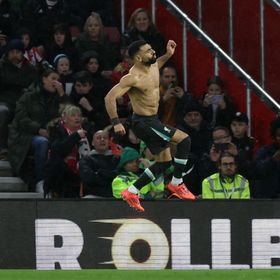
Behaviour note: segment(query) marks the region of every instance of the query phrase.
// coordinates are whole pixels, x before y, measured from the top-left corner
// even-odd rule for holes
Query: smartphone
[[[177,87],[177,85],[176,81],[172,81],[169,86],[169,88],[173,88]]]
[[[212,104],[219,104],[221,100],[223,97],[222,95],[213,95],[212,97],[211,95],[211,100]]]

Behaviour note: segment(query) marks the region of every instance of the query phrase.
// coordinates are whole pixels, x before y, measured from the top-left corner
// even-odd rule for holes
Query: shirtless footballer
[[[149,149],[155,156],[156,161],[153,165],[146,169],[135,183],[121,193],[122,197],[131,207],[143,213],[145,209],[141,206],[138,194],[141,188],[158,177],[172,164],[172,158],[168,144],[169,143],[177,144],[177,149],[174,158],[174,170],[172,180],[167,186],[168,190],[181,199],[195,200],[195,196],[189,191],[183,182],[182,176],[183,176],[187,162],[191,143],[190,137],[185,133],[175,128],[161,123],[157,115],[160,97],[159,88],[159,70],[175,52],[176,44],[173,40],[169,40],[166,47],[166,53],[157,59],[155,52],[149,44],[143,40],[132,42],[128,49],[128,54],[134,63],[128,74],[123,77],[118,84],[113,87],[105,97],[105,101],[106,109],[110,117],[115,133],[122,135],[126,133],[125,128],[118,118],[117,111],[117,98],[128,92],[133,109],[132,124],[132,129],[137,137],[144,141]]]

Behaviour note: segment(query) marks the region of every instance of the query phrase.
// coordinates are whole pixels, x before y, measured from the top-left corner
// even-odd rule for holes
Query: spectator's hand
[[[146,168],[150,167],[151,164],[149,160],[144,158],[140,158],[139,160],[139,164],[140,163]]]
[[[162,97],[163,102],[165,102],[174,96],[175,96],[176,93],[175,88],[171,88],[167,89],[164,93]]]
[[[203,106],[206,107],[208,107],[211,103],[212,105],[212,95],[208,94],[206,94],[203,100]]]
[[[184,90],[180,87],[178,86],[174,88],[175,90],[174,96],[178,98],[182,98],[184,94]]]
[[[272,155],[273,160],[278,161],[280,161],[280,149],[279,149],[274,153],[273,157]]]
[[[87,133],[87,131],[83,129],[79,129],[77,132],[81,138],[85,138]]]
[[[39,129],[38,135],[39,134],[41,136],[46,137],[44,138],[49,138],[49,134],[47,130],[48,129]]]
[[[218,162],[219,159],[221,154],[221,151],[216,150],[213,144],[210,150],[209,156],[210,156],[211,161],[216,162]]]
[[[226,108],[226,104],[224,98],[224,96],[223,96],[220,101],[218,105],[220,109],[224,110]]]
[[[92,112],[93,108],[89,102],[85,97],[83,97],[79,100],[79,104],[85,109],[90,112],[91,110]]]
[[[117,134],[121,135],[125,135],[126,133],[126,131],[122,123],[118,123],[120,124],[114,125],[114,132]]]
[[[230,142],[228,145],[228,147],[227,152],[228,152],[233,155],[236,156],[238,155],[238,149],[236,145],[234,143]]]
[[[65,94],[64,89],[62,83],[61,83],[58,81],[53,81],[53,84],[56,90],[59,95],[59,96],[63,96]]]

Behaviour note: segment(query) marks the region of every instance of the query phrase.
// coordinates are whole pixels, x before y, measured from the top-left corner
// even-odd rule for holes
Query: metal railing
[[[171,14],[173,14],[182,24],[182,36],[183,52],[182,56],[183,60],[183,76],[184,88],[186,91],[188,87],[187,84],[187,29],[191,31],[194,35],[198,37],[200,41],[205,44],[214,55],[214,73],[217,74],[219,73],[219,60],[221,60],[231,68],[246,85],[246,111],[249,118],[249,135],[251,131],[251,92],[253,92],[261,98],[276,114],[280,114],[280,106],[247,72],[234,61],[232,57],[232,53],[228,54],[221,49],[218,44],[213,41],[199,26],[202,26],[202,23],[195,24],[172,0],[159,0]],[[155,23],[156,17],[156,4],[157,4],[155,0],[151,0],[152,10],[152,18]],[[122,0],[121,3],[121,12],[125,10],[125,0]],[[229,0],[229,8],[232,9],[232,0]],[[232,26],[232,16],[229,20],[229,27]],[[124,12],[122,15],[122,22],[124,22]],[[229,50],[233,50],[233,46],[230,46]],[[201,4],[197,6],[201,9],[201,5]],[[228,33],[232,36],[232,32]],[[199,18],[201,21],[201,16]],[[264,77],[262,79],[264,82]],[[200,1],[197,3],[201,3]],[[229,15],[233,13],[229,13]],[[122,23],[122,27],[124,26]]]
[[[214,58],[215,60],[214,65],[215,69],[214,70],[215,74],[218,74],[218,59],[222,60],[226,64],[246,83],[246,111],[249,118],[249,135],[251,131],[251,90],[262,99],[275,113],[279,114],[280,110],[280,106],[259,84],[242,68],[226,53],[204,32],[172,1],[170,0],[160,0],[169,12],[175,15],[181,21],[183,21],[183,39],[187,30],[184,30],[187,28],[201,40],[214,54]],[[187,75],[186,66],[187,61],[183,60],[183,75],[186,76]],[[186,49],[186,40],[183,40],[183,50]]]
[[[276,10],[280,11],[280,5],[279,1],[275,0],[267,0]]]
[[[260,81],[259,81],[262,88],[265,88],[266,83],[265,72],[265,39],[264,41],[265,35],[265,28],[264,5],[264,0],[259,0],[259,22],[260,44],[260,59],[259,63],[260,77]],[[233,26],[233,19],[234,21],[233,12],[233,0],[228,0],[228,33],[229,31],[228,40],[228,47],[229,51],[228,52],[230,57],[233,58],[234,56],[234,49]],[[203,25],[203,20],[202,9],[203,9],[201,0],[197,0],[197,7],[198,13],[197,24],[201,29]],[[274,9],[280,11],[280,4],[278,1],[274,0],[266,0],[268,3],[272,5]]]

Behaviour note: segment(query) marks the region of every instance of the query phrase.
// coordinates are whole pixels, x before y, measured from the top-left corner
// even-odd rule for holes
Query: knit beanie
[[[19,39],[12,39],[12,40],[8,42],[6,49],[6,53],[7,53],[12,50],[18,50],[22,52],[23,53],[25,52],[24,47],[24,46],[23,42]]]
[[[190,101],[192,102],[188,103],[188,105],[186,105],[183,112],[184,112],[184,115],[190,112],[197,112],[202,113],[202,109],[200,104],[196,101]]]
[[[121,155],[121,157],[119,163],[117,167],[118,170],[121,170],[127,162],[138,159],[140,158],[140,154],[134,149],[130,147],[125,147]]]
[[[57,65],[60,59],[63,58],[68,58],[69,59],[67,55],[62,53],[63,54],[60,54],[56,55],[53,61],[53,65],[56,69],[57,67]]]

